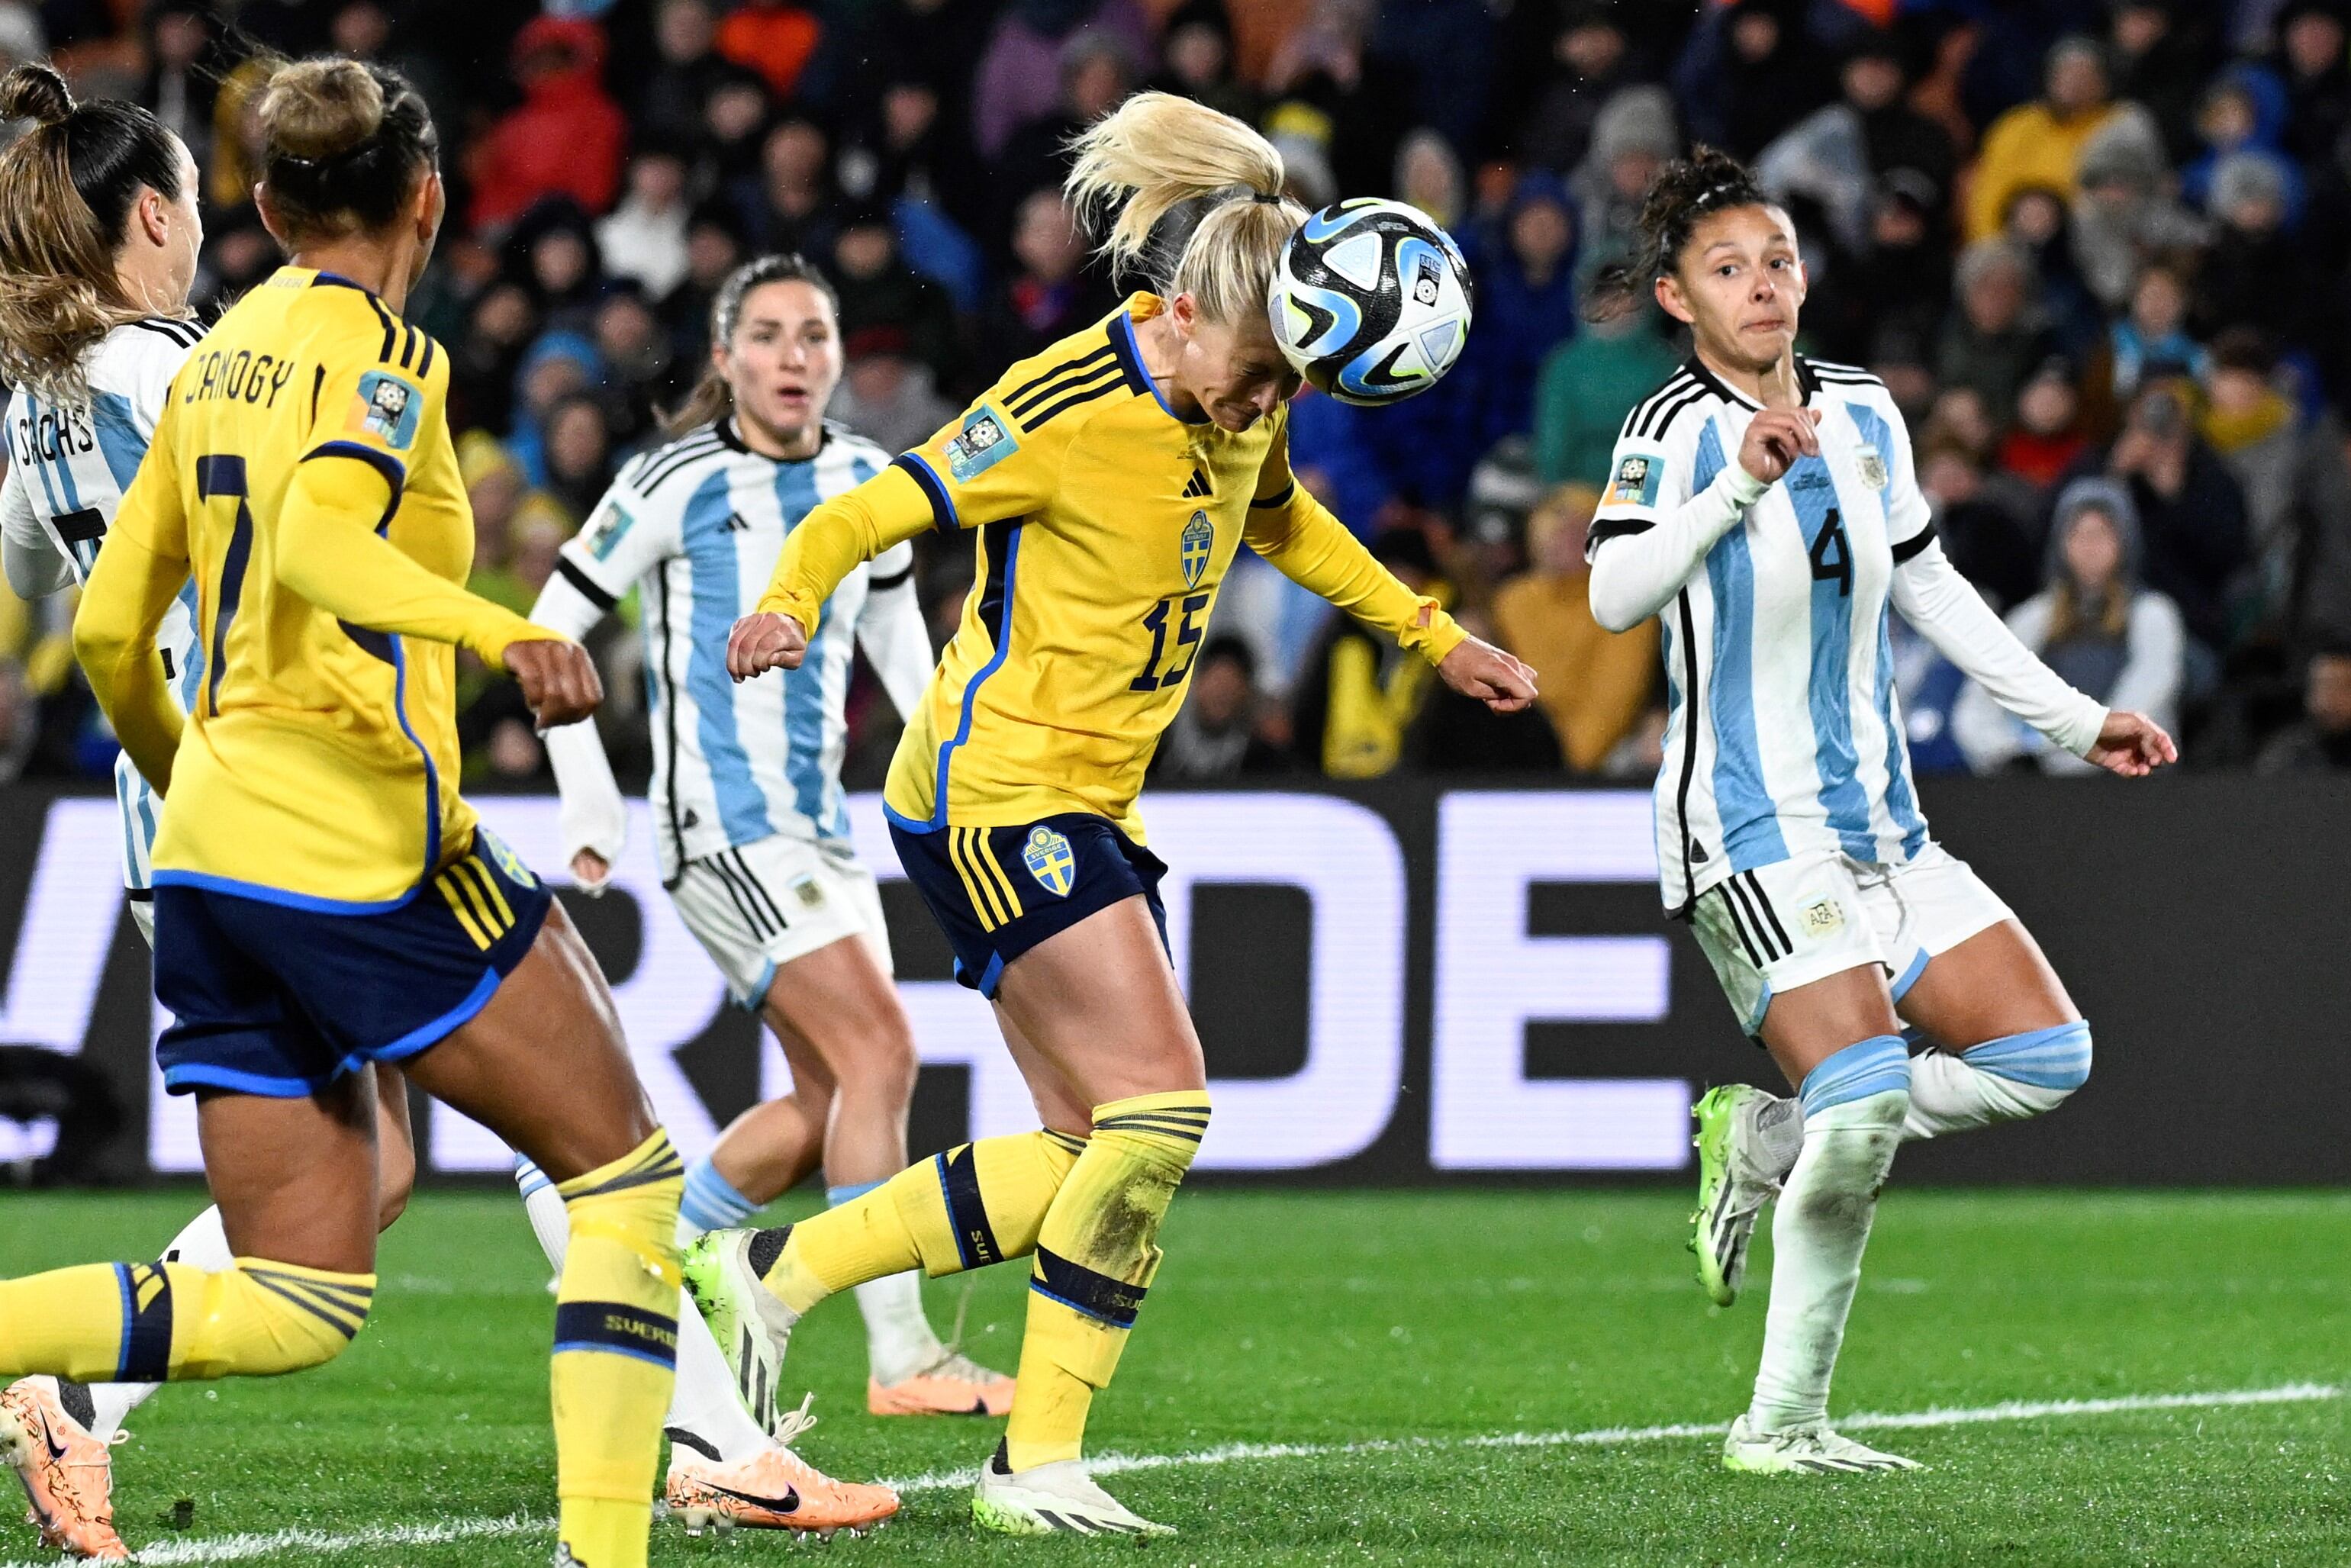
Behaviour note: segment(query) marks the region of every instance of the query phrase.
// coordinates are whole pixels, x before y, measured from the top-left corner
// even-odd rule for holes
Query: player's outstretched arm
[[[736,681],[752,678],[772,668],[798,668],[827,600],[856,566],[932,528],[935,515],[931,499],[905,469],[893,465],[852,489],[819,506],[790,531],[768,589],[753,614],[739,620],[729,638],[727,667]]]
[[[2106,713],[2096,740],[2085,754],[2085,759],[2125,778],[2146,777],[2158,767],[2176,762],[2179,751],[2171,736],[2158,724],[2144,714],[2118,709]]]
[[[609,884],[611,867],[626,844],[627,808],[595,725],[583,721],[542,728],[541,738],[555,777],[559,798],[559,828],[565,859],[580,891],[600,897]],[[604,618],[605,607],[590,598],[560,570],[549,579],[529,613],[529,621],[575,643],[582,640]]]
[[[124,498],[82,594],[73,627],[74,648],[99,705],[141,775],[159,795],[168,795],[172,764],[184,720],[171,696],[161,662],[154,656],[155,632],[190,573],[187,521],[173,452],[172,423],[167,415],[157,426],[149,454]]]

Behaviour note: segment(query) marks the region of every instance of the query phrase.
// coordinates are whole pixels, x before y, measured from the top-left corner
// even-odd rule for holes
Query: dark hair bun
[[[9,120],[30,119],[44,126],[62,121],[71,114],[76,105],[67,83],[60,74],[47,65],[29,63],[16,67],[0,79],[0,116]]]
[[[372,73],[357,61],[342,58],[317,58],[290,63],[271,75],[260,103],[260,118],[270,152],[315,162],[330,159],[356,149],[374,136],[382,122],[386,108],[384,92]]]
[[[1725,152],[1699,143],[1687,158],[1671,161],[1651,183],[1637,220],[1638,246],[1628,259],[1604,267],[1596,277],[1585,315],[1602,321],[1636,309],[1657,278],[1672,273],[1698,223],[1712,214],[1743,206],[1772,204],[1772,200],[1739,160]]]

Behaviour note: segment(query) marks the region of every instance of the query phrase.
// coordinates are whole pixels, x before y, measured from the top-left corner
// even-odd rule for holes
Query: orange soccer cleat
[[[776,1443],[747,1459],[726,1465],[683,1444],[674,1444],[664,1494],[669,1510],[695,1536],[713,1525],[723,1532],[736,1528],[778,1529],[826,1536],[843,1529],[857,1534],[885,1522],[899,1508],[898,1495],[887,1486],[840,1482],[820,1473],[784,1445],[813,1425],[805,1399],[799,1411],[778,1421]]]
[[[952,1349],[928,1368],[896,1383],[885,1385],[877,1380],[869,1380],[868,1396],[869,1412],[877,1416],[945,1415],[1004,1416],[1009,1411],[1016,1385],[1014,1378],[984,1367]]]
[[[38,1528],[42,1545],[89,1560],[126,1563],[131,1555],[111,1523],[110,1445],[87,1430],[64,1410],[54,1377],[30,1375],[0,1391],[0,1459],[15,1469],[31,1504],[27,1518]]]

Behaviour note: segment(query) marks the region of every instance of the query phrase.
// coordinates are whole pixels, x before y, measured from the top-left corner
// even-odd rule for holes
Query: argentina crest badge
[[[1870,488],[1883,490],[1888,483],[1888,474],[1885,459],[1876,445],[1865,443],[1858,447],[1855,462],[1856,470],[1863,483]]]
[[[1195,509],[1180,535],[1180,562],[1186,588],[1197,588],[1210,562],[1214,540],[1213,524],[1205,509]]]
[[[1037,882],[1056,897],[1066,896],[1074,882],[1074,854],[1069,840],[1060,831],[1040,824],[1032,828],[1021,852],[1024,864]]]

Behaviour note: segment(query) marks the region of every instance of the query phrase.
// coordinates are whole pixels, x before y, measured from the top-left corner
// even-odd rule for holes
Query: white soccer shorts
[[[1905,864],[1872,864],[1835,852],[1804,856],[1737,873],[1702,893],[1693,913],[1692,928],[1744,1030],[1756,1035],[1773,995],[1865,964],[1881,967],[1897,1003],[1936,955],[2011,916],[2011,909],[1964,863],[1930,840],[1916,858]]]
[[[876,879],[846,848],[777,835],[686,862],[671,896],[684,922],[714,959],[737,1004],[756,1012],[762,1005],[778,967],[848,936],[867,937],[885,975],[892,973],[892,956]]]

